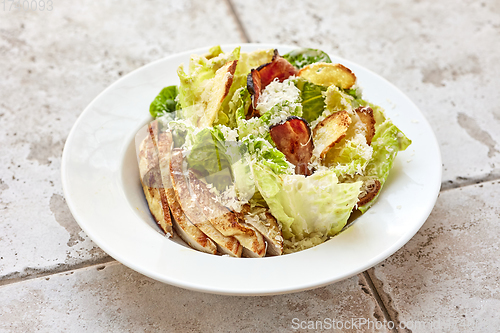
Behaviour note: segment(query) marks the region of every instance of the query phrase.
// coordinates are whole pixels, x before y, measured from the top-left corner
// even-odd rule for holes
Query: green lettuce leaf
[[[206,176],[219,172],[229,167],[229,162],[223,155],[224,149],[223,145],[224,139],[222,132],[219,130],[211,128],[205,128],[197,133],[194,138],[191,148],[186,156],[189,168],[196,170],[199,175]]]
[[[238,66],[236,69],[235,75],[245,75],[245,86],[246,84],[246,76],[252,69],[264,64],[271,62],[274,53],[274,49],[267,49],[263,50],[258,50],[248,53],[242,52],[238,61]]]
[[[244,143],[247,150],[250,156],[252,161],[258,162],[270,169],[274,174],[278,174],[293,173],[294,168],[286,159],[285,155],[271,144],[270,142],[262,138],[257,138],[253,135],[249,135],[243,138],[241,142]]]
[[[222,126],[216,126],[212,128],[205,128],[200,131],[193,130],[188,135],[187,139],[189,148],[186,154],[186,158],[189,168],[195,171],[198,176],[203,177],[220,191],[222,191],[228,187],[234,185],[239,198],[245,202],[252,198],[255,193],[255,185],[250,168],[250,158],[248,142],[228,140],[224,133],[229,129]],[[253,153],[257,150],[261,151],[265,150],[254,145],[251,148]],[[267,156],[272,162],[273,158]],[[279,171],[279,167],[274,168]]]
[[[327,89],[326,87],[314,84],[304,79],[299,78],[294,81],[296,86],[301,92],[302,116],[308,123],[310,123],[317,119],[323,112],[326,106],[324,93]]]
[[[222,48],[221,50],[220,44],[209,49],[208,53],[203,56],[208,60],[209,60],[218,56],[223,53]]]
[[[326,105],[326,109],[328,110],[330,114],[335,112],[344,110],[348,110],[352,108],[351,102],[353,98],[334,85],[327,88],[325,101]]]
[[[406,149],[411,144],[411,140],[406,137],[390,120],[385,120],[383,123],[378,125],[376,132],[371,145],[373,149],[373,153],[372,158],[367,165],[365,169],[364,176],[357,177],[358,180],[374,179],[378,179],[383,187],[383,186],[386,181],[398,152]],[[361,212],[364,212],[370,208],[378,197],[382,189],[381,188],[376,197],[369,202],[362,206],[358,207]]]
[[[180,80],[178,101],[183,111],[179,113],[182,119],[190,119],[194,122],[201,112],[197,106],[202,103],[201,97],[206,85],[206,82],[214,77],[217,70],[230,61],[237,60],[240,55],[240,48],[236,47],[231,53],[219,53],[219,49],[214,49],[209,56],[209,60],[206,56],[192,55],[188,67],[190,73],[186,73],[183,65],[178,67],[177,72]],[[213,55],[218,54],[217,57]]]
[[[299,69],[307,65],[317,62],[322,62],[331,63],[331,59],[326,53],[322,51],[317,49],[305,48],[301,48],[289,52],[282,56],[287,60],[293,65]]]
[[[345,226],[353,208],[357,202],[362,182],[344,183],[339,183],[337,177],[333,171],[329,170],[318,171],[309,177],[305,177],[301,175],[276,175],[270,168],[258,163],[252,165],[257,188],[266,202],[271,212],[281,224],[284,238],[288,241],[290,251],[292,252],[316,245],[327,238],[336,234]]]
[[[256,188],[255,183],[249,162],[247,154],[240,159],[236,159],[236,161],[231,165],[231,169],[233,174],[233,179],[238,197],[239,201],[245,202],[249,201],[255,197],[256,192]]]
[[[373,148],[368,145],[364,142],[354,139],[344,139],[334,146],[327,154],[325,158],[325,165],[329,166],[339,177],[347,175],[363,174],[366,167],[372,156]]]
[[[178,105],[176,101],[178,94],[178,90],[177,86],[174,85],[163,88],[153,101],[150,106],[150,113],[154,119],[162,116],[166,113],[174,112],[178,109]]]
[[[230,108],[234,110],[235,122],[238,128],[238,130],[240,133],[240,128],[244,126],[243,120],[244,121],[249,108],[251,104],[251,96],[246,87],[242,87],[235,93],[230,103]],[[246,135],[239,134],[239,137],[245,137]]]
[[[294,219],[286,213],[282,202],[283,200],[282,181],[278,175],[273,172],[271,168],[261,163],[257,162],[252,165],[253,176],[258,190],[264,199],[272,214],[278,221],[282,228],[283,235],[288,238],[294,237],[291,230],[291,224],[293,223]]]

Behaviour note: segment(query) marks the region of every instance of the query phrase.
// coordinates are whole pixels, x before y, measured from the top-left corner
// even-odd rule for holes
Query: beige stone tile
[[[323,0],[293,1],[262,1],[232,0],[251,42],[264,42],[281,43],[322,49],[360,64],[383,76],[400,88],[417,104],[432,125],[440,144],[444,167],[443,179],[445,186],[450,187],[465,183],[474,183],[475,179],[486,178],[492,179],[500,177],[500,96],[497,92],[500,66],[496,45],[500,45],[500,6],[497,0],[488,0],[479,2],[431,1],[352,1],[334,2]]]
[[[197,0],[193,1],[151,1],[139,3],[135,1],[64,2],[53,1],[53,11],[0,11],[0,178],[0,277],[17,277],[67,265],[77,265],[82,262],[103,259],[106,255],[93,244],[77,225],[65,204],[60,181],[61,154],[66,137],[77,118],[90,101],[107,86],[129,72],[149,62],[177,52],[219,43],[236,43],[242,39],[226,2]]]
[[[496,332],[500,326],[500,318],[497,313],[500,308],[499,245],[500,232],[498,227],[500,223],[500,182],[496,181],[442,192],[434,209],[427,222],[412,240],[398,252],[370,271],[373,280],[393,317],[407,323],[414,333],[422,332]],[[436,329],[429,329],[433,322]]]
[[[363,327],[362,332],[386,332],[386,329],[374,330],[373,323],[378,320],[383,321],[383,316],[370,292],[362,275],[325,287],[310,291],[287,295],[258,297],[237,297],[213,295],[190,291],[160,283],[143,276],[116,262],[102,266],[94,266],[68,273],[11,284],[0,287],[0,332],[29,332],[38,329],[49,332],[76,332],[80,331],[99,332],[136,332],[140,331],[183,332],[279,332],[302,331],[333,331],[325,326],[322,330],[294,330],[292,325],[299,326],[301,321],[346,321],[350,323],[361,318],[372,321],[371,328]],[[351,332],[356,330],[339,329],[335,332]]]

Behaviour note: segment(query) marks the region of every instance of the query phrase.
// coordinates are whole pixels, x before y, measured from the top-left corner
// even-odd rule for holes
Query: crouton
[[[375,134],[375,119],[373,114],[373,110],[369,107],[358,107],[355,111],[359,117],[361,121],[365,126],[366,130],[365,135],[367,144],[370,145],[373,138]]]
[[[327,86],[335,85],[336,86],[343,89],[349,89],[356,83],[356,76],[350,69],[340,64],[325,63],[322,62],[318,63],[314,63],[306,66],[298,72],[298,76],[302,77],[311,82],[318,85]]]
[[[323,120],[318,124],[317,124],[313,130],[313,136],[314,146],[313,155],[322,159],[323,159],[331,148],[343,138],[344,138],[352,120],[346,110],[334,113]]]
[[[203,113],[197,122],[197,127],[202,128],[211,126],[217,118],[218,113],[222,105],[225,98],[228,94],[233,81],[234,72],[236,71],[237,60],[230,61],[216,71],[215,77],[209,80],[202,94],[202,99],[205,106]]]

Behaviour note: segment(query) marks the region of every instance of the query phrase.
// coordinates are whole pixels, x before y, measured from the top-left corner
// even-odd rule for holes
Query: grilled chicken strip
[[[241,244],[244,248],[244,255],[251,257],[263,257],[266,252],[266,245],[261,234],[250,226],[244,224],[244,220],[240,220],[239,215],[231,211],[216,200],[215,196],[210,190],[205,183],[197,178],[194,173],[189,172],[189,180],[191,191],[196,197],[198,202],[203,208],[204,213],[215,228],[225,236],[234,236]]]
[[[159,163],[162,181],[170,209],[173,217],[172,222],[175,232],[189,245],[193,248],[200,251],[211,254],[217,254],[217,245],[198,228],[193,224],[189,220],[182,210],[181,206],[177,200],[172,184],[170,174],[170,163],[172,144],[172,136],[170,132],[164,132],[159,134],[156,140],[159,156]]]
[[[268,209],[261,207],[255,207],[251,209],[247,203],[241,212],[247,224],[252,226],[262,234],[267,243],[267,254],[271,256],[281,255],[283,252],[283,239],[281,229],[277,221],[272,214],[269,213]]]
[[[206,235],[214,241],[218,246],[218,250],[223,254],[227,254],[234,257],[241,257],[243,248],[236,238],[225,236],[214,227],[205,214],[208,208],[202,209],[198,198],[191,191],[183,169],[183,158],[181,149],[173,149],[170,164],[170,176],[177,200],[188,219]]]
[[[156,147],[155,137],[158,132],[157,122],[148,125],[148,135],[142,142],[140,146],[139,157],[139,163],[140,179],[150,211],[153,217],[162,230],[168,235],[172,235],[172,222],[167,197],[162,183],[158,153]]]

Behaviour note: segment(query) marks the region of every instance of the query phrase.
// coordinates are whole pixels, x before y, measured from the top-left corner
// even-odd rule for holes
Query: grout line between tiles
[[[480,177],[469,178],[465,177],[457,177],[457,181],[445,181],[441,183],[441,188],[440,192],[456,189],[488,182],[500,180],[500,173],[491,173],[486,176]]]
[[[27,268],[22,272],[16,272],[5,275],[0,277],[0,288],[4,286],[34,279],[65,273],[95,266],[117,262],[115,259],[109,256],[107,256],[98,260],[86,261],[74,265],[66,264],[61,264],[52,269],[42,270],[44,269],[31,268]]]
[[[389,313],[384,303],[381,298],[379,293],[376,287],[375,287],[371,278],[367,271],[365,271],[362,273],[368,285],[371,290],[374,297],[379,306],[382,311],[386,321],[388,322],[392,321],[393,323],[397,323],[396,322],[395,318],[392,318]],[[391,332],[396,333],[397,333],[396,327],[392,329],[390,329]]]
[[[228,6],[230,9],[232,15],[235,20],[239,30],[240,34],[246,44],[250,42],[250,39],[239,17],[231,0],[226,0],[226,2]]]

